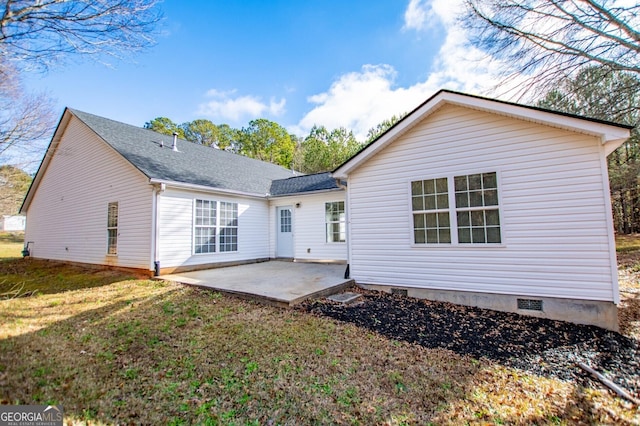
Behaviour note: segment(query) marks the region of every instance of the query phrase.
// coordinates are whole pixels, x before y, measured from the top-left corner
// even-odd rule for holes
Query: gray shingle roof
[[[334,179],[329,172],[315,174],[298,176],[284,179],[274,180],[271,186],[270,194],[273,196],[278,196],[324,190],[338,189],[339,187]]]
[[[273,180],[291,177],[293,172],[280,166],[178,139],[178,153],[171,150],[173,137],[73,109],[68,110],[89,127],[109,145],[149,178],[190,184],[194,184],[229,190],[265,195],[270,191]]]

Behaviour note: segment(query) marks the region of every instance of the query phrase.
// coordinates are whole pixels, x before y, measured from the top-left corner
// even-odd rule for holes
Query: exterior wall
[[[498,115],[450,105],[446,105],[424,120],[349,175],[351,275],[359,284],[377,284],[401,287],[617,302],[617,288],[612,241],[608,204],[609,189],[603,148],[597,138]],[[498,172],[502,243],[493,247],[478,245],[413,245],[410,181],[494,171]]]
[[[270,240],[269,253],[271,258],[276,258],[276,242],[277,236],[276,207],[289,205],[293,206],[294,260],[299,261],[314,261],[325,262],[329,261],[346,262],[347,258],[347,243],[328,243],[326,237],[325,202],[345,201],[345,191],[333,191],[274,198],[270,200],[269,217],[269,230]],[[300,206],[296,207],[299,202]]]
[[[267,259],[269,255],[269,241],[268,204],[267,200],[237,197],[224,194],[208,193],[168,188],[165,192],[161,194],[159,202],[159,253],[160,267],[164,270],[171,268],[187,269],[199,265],[215,266],[215,264],[230,264],[261,259]],[[193,254],[194,240],[194,199],[199,199],[238,203],[238,252],[220,252],[204,254]]]
[[[152,201],[153,191],[146,178],[77,119],[72,117],[56,151],[44,173],[27,212],[26,242],[31,241],[31,253],[33,257],[94,264],[101,264],[149,270],[150,264]],[[119,202],[117,256],[107,255],[107,216],[108,202]]]

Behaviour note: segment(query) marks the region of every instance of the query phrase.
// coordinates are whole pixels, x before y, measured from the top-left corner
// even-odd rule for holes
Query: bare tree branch
[[[161,17],[157,7],[158,0],[0,0],[0,53],[5,60],[18,61],[24,66],[45,70],[53,64],[73,55],[94,56],[106,55],[120,58],[123,54],[135,52],[154,44],[154,33],[156,25]]]
[[[24,93],[17,71],[10,65],[0,62],[0,164],[5,163],[6,153],[12,148],[18,148],[49,135],[52,129],[54,122],[50,100],[44,95],[32,95]]]
[[[573,74],[586,65],[603,65],[613,70],[630,72],[640,76],[640,3],[624,6],[613,0],[466,0],[467,13],[463,18],[463,25],[470,30],[472,43],[503,64],[503,77],[508,81],[525,78],[528,84],[519,86],[519,96],[536,88],[539,95],[553,87],[554,82]]]

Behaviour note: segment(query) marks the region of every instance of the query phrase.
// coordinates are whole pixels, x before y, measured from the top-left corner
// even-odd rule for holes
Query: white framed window
[[[195,224],[194,235],[194,254],[213,253],[216,251],[216,236],[217,214],[217,205],[216,201],[204,200],[197,199],[195,202],[195,213],[194,220]]]
[[[290,209],[284,208],[280,210],[280,232],[283,233],[288,233],[292,232],[292,212]]]
[[[238,203],[220,202],[220,252],[232,252],[237,251],[238,241]]]
[[[482,173],[454,177],[458,239],[460,244],[470,244],[501,243],[500,219],[499,215],[497,177],[496,172]]]
[[[117,255],[118,224],[118,202],[108,202],[107,225],[107,255]]]
[[[330,243],[346,242],[346,218],[344,201],[338,201],[336,202],[329,202],[325,203],[326,242]]]
[[[424,244],[451,243],[451,239],[448,190],[448,178],[444,178],[430,179],[418,181],[413,181],[411,184],[414,240],[415,244]]]
[[[193,254],[208,254],[218,252],[233,252],[238,250],[238,203],[220,202],[214,200],[196,199],[194,213],[194,235]]]
[[[411,202],[413,225],[413,241],[415,245],[446,244],[498,244],[502,242],[500,220],[497,172],[441,177],[411,182]]]

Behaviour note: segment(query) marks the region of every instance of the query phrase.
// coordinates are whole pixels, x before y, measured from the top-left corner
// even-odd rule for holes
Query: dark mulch
[[[363,291],[363,302],[345,306],[325,299],[304,303],[301,308],[312,313],[329,317],[377,332],[389,338],[417,344],[427,348],[445,348],[461,355],[469,355],[476,358],[486,358],[506,366],[521,369],[534,374],[584,383],[587,374],[574,364],[581,361],[601,372],[613,381],[640,397],[640,341],[598,327],[580,325],[446,303],[428,301],[376,292]]]

